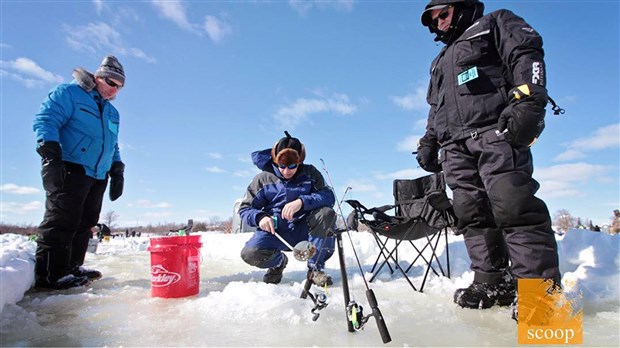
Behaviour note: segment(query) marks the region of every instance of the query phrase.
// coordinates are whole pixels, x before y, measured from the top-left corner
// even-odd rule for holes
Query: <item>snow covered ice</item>
[[[327,269],[336,283],[329,290],[330,303],[317,321],[312,321],[312,301],[299,299],[305,278],[306,265],[291,258],[280,285],[263,284],[263,271],[245,264],[238,255],[250,234],[201,233],[200,293],[196,296],[178,299],[153,298],[150,294],[150,254],[147,250],[149,239],[143,232],[143,237],[111,239],[108,243],[100,243],[96,253],[87,253],[85,267],[100,270],[105,276],[87,288],[50,292],[32,292],[35,244],[22,235],[1,234],[0,342],[2,346],[384,346],[372,317],[362,331],[353,333],[347,331],[337,253],[327,262]],[[474,279],[462,238],[451,236],[450,252],[452,279],[430,276],[423,293],[414,292],[402,276],[384,271],[375,282],[369,284],[374,291],[392,339],[388,346],[517,346],[517,327],[507,307],[479,311],[459,308],[452,301],[452,294],[456,288],[467,286]],[[619,294],[620,280],[619,236],[580,230],[571,230],[563,236],[557,236],[564,287],[567,294],[582,293],[584,346],[620,346]],[[364,314],[370,313],[363,281],[353,255],[347,233],[343,237],[351,297],[364,307]],[[352,240],[365,272],[369,272],[378,251],[371,234],[362,232],[351,232]],[[413,269],[414,280],[422,272]]]

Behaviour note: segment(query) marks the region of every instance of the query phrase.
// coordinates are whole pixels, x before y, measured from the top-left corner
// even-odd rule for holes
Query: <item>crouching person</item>
[[[277,284],[281,282],[283,272],[288,262],[288,257],[281,251],[289,251],[288,247],[273,234],[277,233],[292,246],[302,241],[308,241],[315,245],[317,251],[313,257],[308,260],[309,277],[317,286],[332,285],[331,277],[324,272],[325,263],[334,252],[334,237],[331,229],[335,224],[336,216],[333,206],[335,202],[334,194],[327,185],[319,170],[312,165],[303,163],[306,155],[305,146],[297,139],[285,132],[286,136],[278,141],[272,148],[252,153],[253,162],[262,172],[255,176],[249,186],[239,210],[240,217],[248,225],[257,227],[257,230],[241,251],[241,258],[250,265],[267,270],[263,278],[264,283]]]

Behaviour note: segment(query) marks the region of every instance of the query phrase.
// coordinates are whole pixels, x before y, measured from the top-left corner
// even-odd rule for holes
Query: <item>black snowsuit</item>
[[[548,210],[544,202],[534,195],[540,185],[532,178],[533,162],[529,147],[509,145],[503,135],[496,132],[500,115],[510,104],[509,92],[513,87],[525,84],[545,87],[545,70],[543,58],[542,39],[523,19],[506,10],[499,10],[480,18],[457,38],[444,47],[432,63],[430,84],[427,99],[431,107],[425,137],[426,142],[440,145],[440,163],[448,185],[453,192],[454,209],[458,219],[458,232],[463,233],[476,282],[495,283],[500,281],[501,273],[511,260],[511,271],[516,278],[550,278],[560,281],[557,248]]]

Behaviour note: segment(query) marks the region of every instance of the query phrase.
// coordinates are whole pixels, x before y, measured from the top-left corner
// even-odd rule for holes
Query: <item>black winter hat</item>
[[[422,25],[428,27],[431,23],[431,14],[432,10],[441,9],[449,5],[455,5],[461,3],[464,7],[468,8],[476,6],[485,6],[478,0],[431,0],[426,6],[422,14],[421,19]]]
[[[292,137],[286,130],[285,133],[286,137],[281,138],[273,147],[271,153],[272,159],[274,163],[279,164],[288,165],[296,163],[302,163],[305,159],[305,146],[301,143],[299,139]]]
[[[112,55],[107,55],[103,60],[100,66],[96,71],[94,75],[97,77],[104,77],[111,78],[118,81],[123,85],[125,84],[125,76],[123,67],[116,57]]]

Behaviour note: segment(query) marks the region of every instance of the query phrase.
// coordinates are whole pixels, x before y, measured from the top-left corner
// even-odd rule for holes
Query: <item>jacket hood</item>
[[[264,171],[275,174],[278,177],[285,180],[275,164],[273,163],[272,156],[272,149],[265,149],[263,150],[256,151],[251,154],[253,163],[259,170]],[[293,176],[293,178],[297,176],[300,170]],[[302,168],[303,164],[300,164],[299,168]]]
[[[263,150],[256,151],[251,154],[251,155],[254,166],[255,165],[262,171],[273,171],[269,169],[272,168],[272,164],[271,149],[265,149]]]
[[[72,75],[76,81],[79,86],[88,92],[92,91],[96,86],[94,74],[90,72],[83,68],[75,68],[72,73]]]
[[[484,4],[478,0],[431,0],[426,6],[421,16],[422,25],[427,27],[431,33],[436,34],[435,41],[440,41],[448,45],[455,40],[472,24],[483,15],[484,9]],[[445,32],[439,30],[432,24],[431,17],[432,10],[439,9],[449,5],[454,7],[452,19],[448,30]]]

